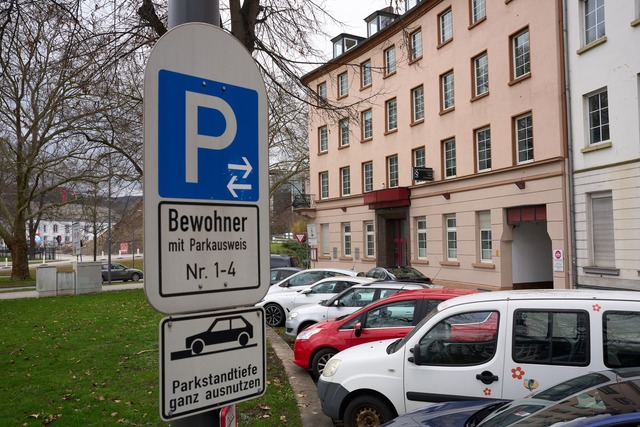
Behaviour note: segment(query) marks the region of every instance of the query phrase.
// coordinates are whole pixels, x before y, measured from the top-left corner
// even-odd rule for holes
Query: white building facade
[[[571,140],[572,147],[577,286],[635,289],[640,291],[640,110],[639,105],[640,77],[640,0],[566,0],[568,78],[570,93]]]

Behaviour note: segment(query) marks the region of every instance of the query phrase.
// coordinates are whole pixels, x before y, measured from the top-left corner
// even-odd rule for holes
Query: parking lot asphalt
[[[333,427],[334,425],[331,419],[322,413],[320,402],[317,393],[316,386],[307,371],[299,367],[293,363],[293,351],[280,335],[268,326],[266,335],[274,350],[279,359],[281,360],[290,384],[294,391],[300,412],[303,427]],[[38,293],[34,290],[27,290],[16,292],[6,292],[0,293],[0,299],[38,298]],[[117,291],[143,288],[143,283],[138,282],[136,283],[114,284],[101,287],[103,291]]]

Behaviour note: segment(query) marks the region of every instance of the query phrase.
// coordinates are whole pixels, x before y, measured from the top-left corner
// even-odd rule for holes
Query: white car
[[[368,283],[376,280],[371,278],[346,276],[336,276],[319,280],[319,281],[309,287],[303,287],[303,289],[268,294],[255,306],[264,307],[266,324],[270,326],[282,326],[287,313],[299,306],[309,304],[315,304],[328,299],[354,285]]]
[[[307,269],[296,273],[275,284],[270,286],[267,295],[275,293],[298,290],[308,287],[320,280],[325,278],[339,276],[357,276],[358,272],[352,270],[329,268],[316,268],[312,269]]]
[[[374,282],[356,285],[329,299],[321,303],[302,306],[294,310],[287,314],[285,331],[287,335],[295,337],[300,332],[315,323],[345,315],[350,314],[370,303],[377,300],[394,294],[401,291],[427,288],[438,287],[430,284],[420,283],[398,282],[385,281],[387,282]]]

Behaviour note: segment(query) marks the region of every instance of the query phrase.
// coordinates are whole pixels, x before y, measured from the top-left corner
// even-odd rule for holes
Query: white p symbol
[[[193,183],[198,183],[198,148],[205,148],[217,150],[223,149],[230,145],[236,136],[237,130],[237,123],[235,114],[229,104],[221,98],[194,92],[186,91],[185,125],[185,168],[186,172],[185,176],[186,182]],[[224,132],[219,136],[211,136],[198,134],[198,107],[203,107],[217,110],[223,115],[226,125]]]

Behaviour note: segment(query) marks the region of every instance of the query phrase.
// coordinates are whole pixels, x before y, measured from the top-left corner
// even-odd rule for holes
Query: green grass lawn
[[[0,426],[38,426],[50,424],[58,426],[104,426],[119,425],[142,426],[169,426],[159,417],[159,391],[158,328],[162,315],[149,306],[142,290],[127,291],[63,297],[9,300],[0,300],[0,396]],[[288,382],[282,365],[267,342],[267,391],[261,398],[238,404],[239,426],[301,426],[300,416],[293,391]]]

